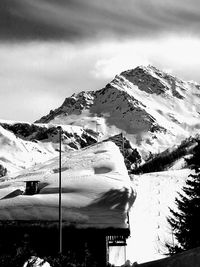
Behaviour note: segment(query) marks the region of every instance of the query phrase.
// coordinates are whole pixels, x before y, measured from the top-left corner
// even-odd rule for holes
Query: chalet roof
[[[128,229],[127,218],[127,213],[133,204],[135,199],[135,193],[133,188],[126,168],[124,164],[123,157],[118,148],[112,141],[102,143],[77,151],[68,152],[62,154],[62,170],[61,174],[62,180],[62,217],[64,225],[72,225],[77,228],[100,228],[102,229],[111,228]],[[59,190],[58,185],[58,156],[42,164],[37,165],[29,169],[24,171],[13,177],[8,177],[7,181],[0,182],[0,222],[24,221],[27,222],[44,222],[52,224],[58,221],[58,194]],[[26,190],[24,181],[35,181],[39,181],[39,193],[34,195],[27,195],[19,193]]]

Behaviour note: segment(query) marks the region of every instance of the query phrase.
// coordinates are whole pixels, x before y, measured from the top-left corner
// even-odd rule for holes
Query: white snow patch
[[[25,262],[23,266],[24,267],[29,267],[31,265],[33,267],[51,267],[49,263],[38,257],[33,256]]]

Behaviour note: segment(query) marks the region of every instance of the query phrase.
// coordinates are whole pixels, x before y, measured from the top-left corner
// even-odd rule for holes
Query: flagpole
[[[122,135],[122,154],[124,157],[124,139],[123,132],[121,133]]]
[[[59,131],[59,254],[62,255],[62,205],[61,200],[62,202],[61,195],[62,191],[61,176],[61,141],[62,133],[62,129],[59,125],[58,129]]]

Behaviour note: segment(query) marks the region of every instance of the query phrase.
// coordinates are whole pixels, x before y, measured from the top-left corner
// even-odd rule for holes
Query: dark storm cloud
[[[3,40],[15,39],[20,40],[49,39],[76,40],[100,37],[104,36],[107,38],[112,35],[119,37],[124,36],[133,37],[144,36],[168,32],[174,32],[178,31],[198,34],[200,30],[200,0],[105,0],[0,0],[0,38]]]

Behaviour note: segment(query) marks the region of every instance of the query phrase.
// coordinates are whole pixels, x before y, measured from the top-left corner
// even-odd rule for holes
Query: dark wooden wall
[[[45,257],[51,256],[58,255],[59,247],[59,232],[57,226],[49,227],[46,225],[35,224],[37,225],[25,224],[20,225],[16,224],[11,224],[7,225],[0,225],[0,251],[1,255],[9,253],[15,255],[16,251],[20,248],[25,248],[40,257]],[[84,229],[77,229],[73,227],[63,227],[63,255],[68,255],[74,260],[80,262],[85,262],[85,266],[97,266],[102,267],[106,265],[107,259],[107,249],[106,236],[109,234],[122,234],[124,229],[101,229],[94,229],[90,228]],[[128,233],[126,231],[126,236]]]

